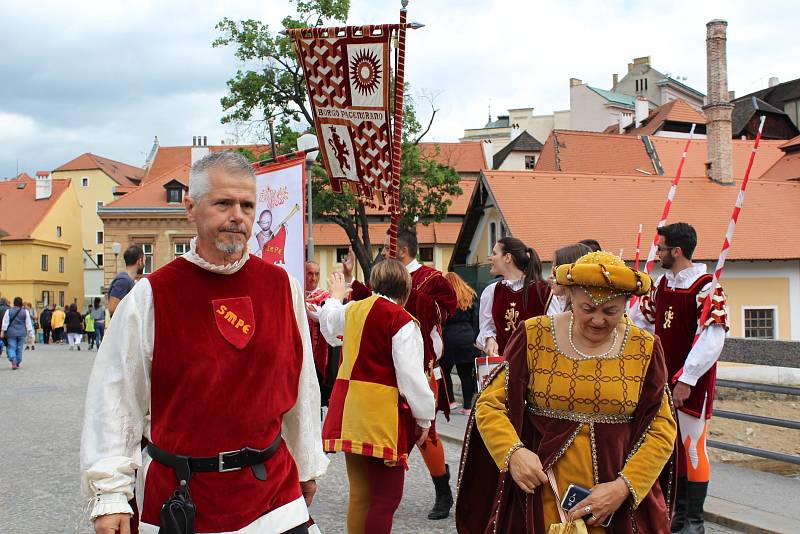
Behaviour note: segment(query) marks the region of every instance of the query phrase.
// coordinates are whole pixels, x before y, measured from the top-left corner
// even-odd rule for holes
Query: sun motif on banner
[[[380,62],[377,56],[371,50],[365,49],[360,49],[351,62],[351,77],[358,91],[363,95],[370,95],[376,91],[380,82]]]

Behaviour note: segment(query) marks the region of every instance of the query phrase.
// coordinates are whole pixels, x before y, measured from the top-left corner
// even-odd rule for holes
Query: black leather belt
[[[273,442],[265,449],[258,449],[246,447],[239,450],[220,452],[216,456],[204,457],[190,457],[169,453],[151,443],[147,444],[147,451],[151,458],[162,464],[177,470],[187,462],[191,472],[226,472],[239,470],[245,467],[261,464],[267,460],[276,453],[282,441],[280,433]]]

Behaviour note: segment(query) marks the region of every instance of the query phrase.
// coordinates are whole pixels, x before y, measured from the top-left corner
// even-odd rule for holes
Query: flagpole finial
[[[405,10],[407,9],[407,6],[409,2],[409,0],[401,0],[402,9]]]

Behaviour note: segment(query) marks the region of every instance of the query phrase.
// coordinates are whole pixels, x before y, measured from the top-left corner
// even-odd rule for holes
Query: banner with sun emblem
[[[347,187],[367,205],[387,205],[391,200],[392,170],[392,133],[389,117],[391,72],[390,67],[390,41],[393,27],[389,25],[355,27],[294,29],[288,31],[294,42],[299,62],[303,68],[324,164],[334,191],[340,192]]]

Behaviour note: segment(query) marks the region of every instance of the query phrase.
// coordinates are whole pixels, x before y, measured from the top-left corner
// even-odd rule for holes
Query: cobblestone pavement
[[[0,464],[0,534],[84,534],[92,532],[85,519],[88,514],[80,496],[78,465],[81,425],[86,384],[95,353],[86,351],[68,351],[62,346],[37,345],[36,351],[25,351],[21,369],[12,372],[5,358],[0,359],[0,448],[3,452]],[[411,459],[411,467],[407,474],[403,501],[395,517],[394,534],[427,534],[455,532],[453,520],[430,521],[425,518],[433,502],[433,487],[420,455],[414,452]],[[321,482],[319,491],[311,510],[325,534],[345,533],[347,486],[343,455],[333,455],[329,474]],[[445,442],[446,456],[455,477],[459,454],[458,445]],[[716,534],[730,534],[736,531],[710,525],[707,531]]]

